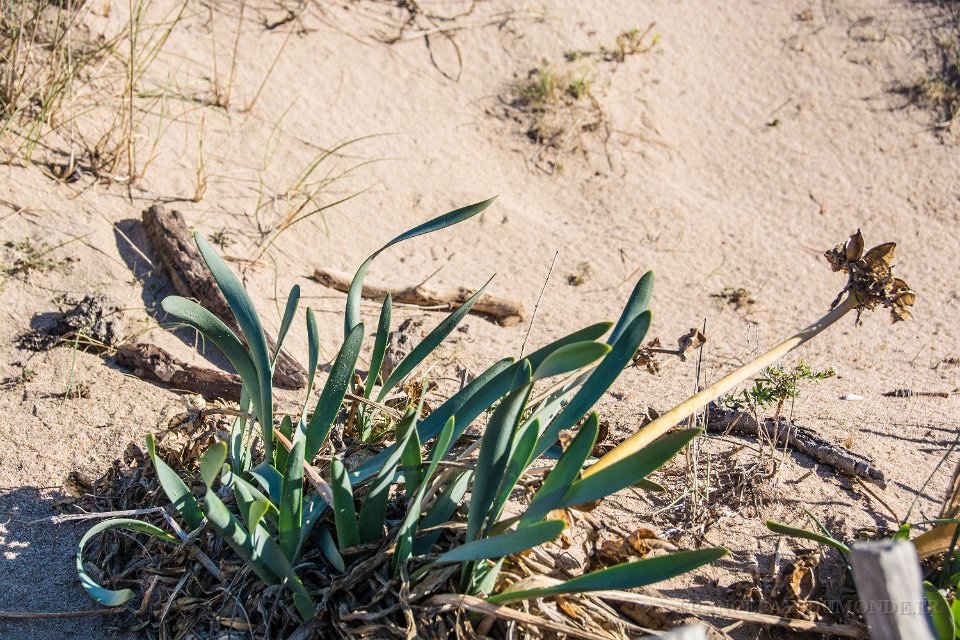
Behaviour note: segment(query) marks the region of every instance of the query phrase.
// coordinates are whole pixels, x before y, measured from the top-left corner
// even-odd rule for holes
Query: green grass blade
[[[534,372],[533,379],[540,380],[578,370],[605,356],[612,349],[608,344],[592,341],[584,341],[563,346],[547,356]]]
[[[605,590],[620,590],[640,587],[663,581],[688,572],[719,559],[730,553],[724,548],[709,548],[692,551],[680,552],[621,564],[584,575],[550,587],[501,593],[488,598],[489,602],[496,604],[507,604],[526,599]]]
[[[449,521],[455,512],[469,487],[473,476],[473,471],[465,471],[457,475],[446,484],[440,494],[427,511],[419,525],[418,530],[427,529],[438,526]],[[440,529],[418,534],[414,542],[413,554],[418,556],[427,554],[442,534]]]
[[[307,426],[306,433],[305,459],[309,461],[313,460],[326,438],[338,414],[346,392],[351,382],[362,343],[364,328],[362,322],[352,329],[345,340],[332,366],[331,371],[322,391],[314,412]]]
[[[359,528],[352,490],[343,465],[339,458],[334,457],[331,463],[331,486],[333,495],[335,524],[340,548],[352,547],[360,544]]]
[[[260,419],[266,457],[269,461],[273,458],[272,409],[272,372],[271,361],[262,325],[250,298],[240,281],[205,238],[196,232],[194,237],[200,253],[220,288],[237,321],[249,347],[252,362],[257,372],[259,381],[260,409]]]
[[[271,367],[275,366],[278,357],[283,343],[294,318],[296,313],[300,298],[300,289],[299,285],[294,285],[289,294],[281,324],[276,340],[275,348],[271,360]]]
[[[351,284],[347,299],[345,317],[345,337],[360,321],[359,307],[363,281],[370,264],[379,254],[388,248],[402,241],[439,230],[466,220],[478,214],[492,204],[496,197],[487,200],[463,207],[434,218],[396,237],[384,245],[365,260],[356,273]]]
[[[436,564],[470,562],[490,558],[498,558],[521,552],[557,538],[562,532],[566,525],[563,520],[550,520],[531,525],[527,527],[487,538],[470,541],[439,556],[436,560]]]
[[[397,426],[396,430],[397,446],[385,462],[381,470],[371,483],[367,494],[361,506],[359,517],[360,539],[362,543],[368,543],[382,537],[390,486],[393,482],[397,465],[399,464],[403,452],[410,441],[415,429],[416,419],[419,414],[419,410],[408,410]]]
[[[535,449],[534,458],[538,457],[556,442],[560,432],[577,424],[606,392],[632,359],[646,334],[650,324],[651,316],[649,311],[645,311],[633,320],[614,344],[611,350],[590,375],[560,414],[553,420],[544,432]]]
[[[629,298],[613,331],[608,339],[608,344],[614,345],[632,322],[642,313],[647,310],[652,293],[654,281],[654,271],[648,271],[641,278],[635,286]]]
[[[565,494],[577,478],[595,443],[599,428],[597,414],[593,412],[561,456],[553,469],[547,476],[526,510],[521,517],[518,526],[523,527],[541,520],[551,511],[557,508]]]
[[[813,541],[832,547],[847,556],[850,552],[849,547],[836,539],[831,537],[797,527],[793,527],[779,522],[766,520],[765,523],[768,529],[775,533]]]
[[[477,468],[487,472],[476,475],[471,491],[472,493],[469,510],[466,537],[468,542],[477,539],[483,529],[484,523],[496,498],[496,492],[502,476],[492,471],[506,468],[513,450],[513,444],[517,429],[532,388],[531,379],[532,373],[529,362],[524,359],[512,382],[515,389],[502,400],[494,411],[481,438],[481,443],[477,460]]]
[[[205,485],[209,488],[220,474],[222,468],[227,458],[227,445],[222,441],[218,441],[209,446],[201,458],[199,464],[201,477]]]
[[[385,355],[390,329],[392,310],[392,296],[388,293],[384,301],[379,319],[375,340],[370,362],[370,369],[365,384],[364,393],[365,397],[370,398],[380,372]]]
[[[564,495],[556,508],[566,508],[604,498],[641,480],[668,461],[694,438],[701,433],[701,429],[687,429],[663,436],[646,447],[622,460],[598,472],[575,481]]]
[[[297,441],[289,452],[286,470],[283,480],[281,498],[279,505],[280,514],[279,523],[280,546],[287,558],[293,563],[300,543],[300,537],[302,522],[303,481],[304,471],[304,441]]]
[[[408,375],[431,353],[436,349],[439,345],[456,327],[473,306],[485,290],[492,280],[491,279],[464,303],[445,318],[398,364],[384,383],[377,396],[378,401],[382,400],[388,393]]]
[[[96,601],[106,606],[118,606],[128,601],[136,595],[131,589],[115,590],[109,590],[96,583],[84,568],[83,552],[88,542],[95,536],[106,530],[117,529],[146,533],[159,539],[175,545],[179,543],[178,539],[154,525],[134,519],[117,518],[103,521],[90,528],[81,539],[78,545],[76,555],[76,567],[82,588]]]
[[[171,502],[174,509],[183,519],[190,531],[203,525],[203,515],[198,502],[192,493],[176,472],[159,457],[156,452],[154,435],[150,433],[146,437],[147,452],[156,471],[159,482],[167,497]]]

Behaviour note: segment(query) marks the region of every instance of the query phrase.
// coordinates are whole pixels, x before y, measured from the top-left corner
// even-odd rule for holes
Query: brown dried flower
[[[907,320],[912,317],[908,308],[915,303],[916,293],[901,279],[893,276],[893,262],[895,254],[895,243],[886,243],[876,246],[865,252],[863,238],[859,230],[845,242],[826,252],[825,256],[834,271],[840,271],[848,273],[848,282],[831,306],[836,307],[845,292],[849,291],[858,304],[858,313],[865,309],[872,310],[881,305],[891,310],[892,322]]]

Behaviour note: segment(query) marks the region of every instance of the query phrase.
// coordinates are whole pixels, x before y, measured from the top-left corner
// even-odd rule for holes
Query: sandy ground
[[[406,13],[386,2],[312,3],[296,25],[267,30],[262,23],[282,15],[275,4],[260,0],[245,6],[231,105],[227,110],[171,100],[151,167],[131,188],[83,180],[70,185],[56,183],[35,166],[0,167],[2,240],[73,241],[50,255],[75,260],[62,268],[7,277],[0,288],[0,377],[10,379],[0,395],[0,610],[59,611],[93,606],[77,585],[72,555],[83,528],[30,523],[49,516],[71,471],[92,479],[155,426],[162,408],[178,403],[177,394],[130,377],[100,357],[63,348],[37,355],[16,348],[14,338],[55,308],[56,296],[102,292],[122,309],[124,334],[143,331],[183,357],[205,362],[190,345],[157,328],[149,309],[170,291],[138,252],[147,245],[136,221],[143,209],[158,200],[183,211],[189,224],[208,235],[223,231],[232,241],[225,254],[250,259],[262,238],[257,229],[286,215],[286,188],[319,153],[340,141],[368,136],[325,161],[323,172],[357,168],[327,188],[320,204],[366,190],[281,235],[257,263],[237,262],[270,327],[276,329],[286,290],[296,282],[319,314],[324,355],[331,358],[340,335],[343,298],[307,279],[316,265],[353,271],[362,258],[394,234],[445,210],[499,193],[499,200],[479,220],[392,249],[376,261],[369,277],[392,284],[478,285],[497,272],[491,291],[523,300],[530,310],[544,287],[535,323],[505,329],[474,317],[444,350],[445,357],[475,371],[527,344],[537,345],[598,319],[614,319],[640,272],[656,270],[653,333],[667,343],[706,320],[705,378],[709,381],[822,314],[842,284],[820,255],[859,227],[869,245],[896,240],[899,272],[918,293],[914,322],[891,326],[884,313],[844,321],[801,352],[817,368],[833,367],[839,375],[808,390],[793,407],[796,420],[874,459],[890,480],[881,496],[902,515],[960,428],[958,397],[894,399],[881,394],[896,388],[950,392],[960,386],[960,368],[944,359],[960,357],[957,270],[960,157],[954,133],[933,127],[936,118],[899,91],[938,67],[937,41],[949,21],[935,3],[853,0],[773,2],[668,1],[566,2],[521,6],[506,2],[479,2],[454,36],[463,62],[458,82],[456,51],[442,38],[407,37],[390,45],[375,35],[396,30]],[[651,51],[614,64],[587,57],[593,95],[607,117],[609,137],[585,134],[584,151],[545,158],[504,106],[516,84],[542,63],[562,64],[565,52],[611,46],[620,31],[654,22],[661,39]],[[803,525],[802,506],[826,518],[845,536],[860,526],[892,524],[881,508],[831,471],[795,455],[782,473],[797,484],[784,483],[761,515]],[[753,513],[711,529],[706,540],[731,547],[732,559],[664,589],[678,597],[722,599],[721,587],[741,577],[751,555],[768,567],[777,541]],[[600,409],[621,436],[635,429],[646,406],[665,410],[694,387],[694,365],[668,362],[658,378],[637,370],[627,371]],[[172,79],[185,96],[203,95],[211,72],[211,12],[198,1],[173,33],[148,83]],[[104,638],[106,622],[0,623],[3,638]],[[228,67],[239,12],[232,2],[215,2],[212,11],[221,76]],[[920,496],[914,519],[934,516],[957,458],[951,454]],[[739,312],[712,296],[726,287],[746,287],[758,302]],[[202,201],[193,203],[201,122],[207,189]],[[624,500],[623,524],[653,522],[650,506]],[[298,322],[287,344],[292,354],[305,354],[305,332]],[[404,308],[394,320],[421,315],[429,327],[442,315]],[[90,387],[87,398],[56,397],[79,381]],[[267,82],[250,112],[243,111],[266,75]],[[589,264],[582,286],[567,281]],[[436,3],[436,11],[454,14],[452,3]],[[91,30],[105,29],[107,20],[90,19]],[[363,309],[374,323],[375,305]]]

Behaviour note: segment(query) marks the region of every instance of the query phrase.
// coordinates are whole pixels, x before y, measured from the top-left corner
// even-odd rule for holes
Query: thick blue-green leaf
[[[390,329],[392,310],[392,296],[388,293],[385,298],[382,307],[378,323],[373,350],[371,356],[369,372],[365,384],[364,393],[365,397],[370,398],[380,372],[385,355]]]
[[[587,592],[610,590],[621,590],[640,587],[663,581],[688,572],[719,559],[729,553],[726,548],[709,548],[697,550],[680,552],[621,564],[584,575],[550,587],[506,592],[488,598],[489,603],[506,604],[526,599]]]
[[[436,349],[439,345],[456,327],[478,300],[492,280],[490,279],[477,292],[440,322],[427,336],[410,351],[390,374],[380,390],[377,397],[378,401],[383,400],[390,391],[408,375],[431,353]]]
[[[271,366],[275,366],[278,357],[283,343],[294,318],[296,313],[300,298],[300,289],[299,285],[294,285],[289,294],[281,324],[276,340],[275,348],[271,361]]]
[[[540,380],[578,370],[605,356],[612,349],[608,344],[592,341],[584,341],[563,346],[552,353],[534,370],[533,380]]]
[[[270,499],[279,505],[280,502],[283,483],[283,475],[267,462],[264,462],[249,471],[250,476],[254,478],[267,493]]]
[[[284,415],[277,430],[290,442],[302,442],[304,439],[299,429],[295,437],[291,416]],[[288,452],[285,447],[281,446],[277,448],[274,456],[275,466],[278,469],[286,469],[288,461]]]
[[[397,541],[392,563],[392,575],[397,575],[400,566],[412,556],[414,537],[417,522],[420,518],[423,500],[430,481],[439,464],[453,443],[453,434],[455,426],[454,419],[451,416],[438,438],[429,465],[423,474],[417,489],[409,503],[407,513],[401,525],[397,535]],[[404,472],[405,480],[409,482],[409,475],[405,468]],[[410,443],[414,442],[415,430],[410,439]]]
[[[284,581],[291,588],[298,611],[303,619],[308,619],[313,616],[313,604],[311,598],[278,544],[260,527],[258,535],[252,536],[237,520],[212,490],[208,490],[204,500],[204,510],[209,524],[253,571],[268,584],[279,584]],[[250,515],[259,513],[258,509]]]
[[[230,448],[231,464],[235,473],[242,474],[250,467],[250,447],[247,435],[247,417],[238,415],[234,420],[230,436]],[[239,404],[240,411],[247,413],[250,411],[251,400],[246,384],[241,387],[241,392]]]
[[[462,418],[460,414],[461,410],[472,412],[472,405],[467,404],[470,399],[512,364],[512,359],[508,358],[496,363],[437,408],[418,425],[418,438],[421,442],[425,442],[437,436],[449,418],[456,416],[457,425]],[[353,470],[350,475],[352,483],[356,484],[365,480],[382,468],[384,462],[395,445],[390,447],[373,456]],[[471,421],[477,416],[472,416]]]
[[[160,484],[175,510],[183,519],[190,531],[203,525],[203,515],[198,502],[195,497],[176,472],[159,457],[156,452],[154,435],[150,433],[146,437],[147,452],[154,466]]]
[[[345,563],[329,530],[325,527],[321,527],[318,531],[317,538],[318,547],[325,559],[338,571],[342,573],[346,568]]]
[[[498,558],[521,552],[557,538],[562,532],[566,525],[563,520],[548,520],[499,535],[468,542],[441,555],[436,559],[436,563],[470,562],[488,558]]]
[[[844,555],[848,555],[850,551],[849,547],[834,538],[800,528],[787,525],[786,524],[768,520],[764,522],[768,529],[775,533],[813,541],[833,547]]]
[[[577,478],[594,445],[598,432],[599,416],[594,412],[589,417],[559,459],[553,470],[549,473],[528,507],[521,517],[518,526],[523,527],[539,521],[559,505],[563,497]]]
[[[360,267],[353,278],[347,299],[345,317],[345,337],[360,321],[359,308],[363,281],[370,264],[379,254],[388,248],[400,242],[456,224],[477,215],[489,206],[497,197],[493,197],[487,200],[460,208],[432,219],[394,238],[368,257]]]
[[[701,429],[687,429],[663,436],[646,447],[622,460],[574,482],[565,494],[556,508],[563,508],[586,503],[603,498],[632,485],[644,478],[669,460],[695,437],[701,433]]]
[[[647,310],[652,293],[654,281],[653,271],[648,271],[641,278],[635,286],[629,298],[613,331],[608,339],[608,344],[612,345],[616,342],[631,323],[642,313]]]
[[[262,556],[262,549],[255,548],[253,539],[247,530],[233,515],[212,490],[208,490],[204,499],[204,511],[210,527],[217,532],[242,560],[262,579],[269,584],[278,584],[282,578],[267,563]],[[263,538],[272,541],[267,535]]]
[[[561,431],[571,428],[579,422],[604,394],[631,361],[646,334],[650,324],[651,316],[649,311],[645,311],[633,320],[614,344],[611,350],[590,375],[560,414],[550,424],[544,432],[534,451],[534,458],[538,457],[556,442]]]
[[[263,519],[273,506],[267,500],[254,500],[249,507],[247,517],[249,525],[249,529],[252,531],[257,531]]]
[[[340,547],[345,548],[355,546],[360,543],[359,529],[352,489],[343,465],[339,458],[334,457],[331,463],[331,484],[336,531]]]
[[[470,486],[473,475],[473,471],[464,471],[453,478],[446,484],[440,494],[427,511],[419,525],[418,531],[431,528],[449,522],[464,496]],[[418,556],[428,554],[442,533],[440,529],[418,534],[414,543],[413,554]]]
[[[273,437],[272,366],[265,335],[252,301],[240,281],[205,238],[196,232],[194,238],[201,255],[219,286],[234,315],[249,348],[252,362],[257,372],[259,383],[260,411],[258,415],[260,419],[266,459],[271,460],[273,456]],[[253,396],[256,387],[251,387],[250,391]]]
[[[289,560],[294,562],[300,542],[300,537],[302,521],[302,512],[304,461],[303,453],[304,443],[299,440],[292,448],[289,453],[287,465],[283,480],[281,498],[279,505],[280,514],[279,523],[280,546]]]
[[[134,519],[117,518],[103,521],[90,528],[81,539],[78,545],[76,555],[76,567],[82,588],[96,601],[106,606],[119,606],[134,597],[135,593],[131,589],[115,590],[109,590],[96,583],[84,568],[84,564],[82,555],[86,545],[93,537],[106,530],[117,529],[146,533],[171,544],[178,544],[178,539],[154,525]]]
[[[467,542],[475,540],[481,533],[491,508],[496,498],[496,492],[502,476],[495,471],[506,468],[512,452],[517,428],[532,389],[531,379],[532,373],[529,361],[523,360],[515,375],[512,386],[514,390],[501,401],[491,416],[482,437],[477,460],[477,469],[483,471],[476,475],[472,488],[466,536]]]
[[[346,392],[351,382],[362,343],[364,327],[362,323],[356,325],[347,336],[332,366],[331,371],[322,391],[314,412],[306,429],[305,459],[310,461],[314,459],[327,436],[338,414]]]
[[[494,562],[486,561],[475,569],[473,584],[469,591],[471,595],[485,596],[491,592],[495,587],[505,558],[501,558]]]
[[[300,536],[300,542],[295,557],[298,561],[302,553],[305,543],[309,540],[314,527],[319,522],[329,505],[323,497],[317,493],[314,493],[305,499],[304,503]]]
[[[262,418],[261,412],[262,400],[259,374],[250,355],[234,332],[217,317],[193,301],[177,296],[168,296],[160,304],[166,312],[177,317],[197,330],[221,351],[238,373],[248,391],[258,418]]]
[[[209,488],[220,474],[222,468],[226,460],[228,452],[226,442],[218,441],[208,447],[208,448],[201,458],[199,464],[201,477],[205,485]]]
[[[952,611],[943,594],[931,582],[925,581],[922,584],[924,597],[926,601],[929,615],[937,640],[954,640],[956,627]]]
[[[521,476],[529,465],[533,449],[536,443],[539,433],[539,423],[535,419],[532,423],[528,423],[521,427],[514,441],[510,458],[496,492],[494,501],[487,516],[482,535],[488,535],[492,527],[496,522]]]
[[[307,382],[306,391],[304,395],[305,399],[298,426],[297,435],[306,430],[307,408],[309,404],[319,360],[319,333],[315,313],[313,309],[308,307],[306,311],[306,322],[308,342],[308,353]]]
[[[401,457],[401,464],[404,476],[405,494],[411,499],[423,481],[424,475],[421,444],[417,435],[415,424],[411,424],[409,428],[410,433],[409,437],[406,437],[407,443],[402,452]],[[423,388],[427,388],[426,383]]]
[[[364,543],[372,542],[382,537],[386,514],[386,509],[389,496],[389,490],[394,478],[396,468],[401,459],[402,454],[415,431],[416,420],[419,414],[419,407],[416,411],[409,409],[396,427],[396,439],[397,447],[386,460],[381,470],[371,483],[367,495],[362,503],[359,515],[360,541]]]

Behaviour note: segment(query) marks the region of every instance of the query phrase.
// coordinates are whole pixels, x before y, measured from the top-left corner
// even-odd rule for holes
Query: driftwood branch
[[[389,292],[394,302],[422,306],[456,308],[475,294],[476,290],[465,287],[458,287],[443,289],[435,289],[422,284],[405,288],[394,289],[381,285],[364,282],[361,294],[363,298],[382,301]],[[514,326],[525,318],[524,306],[519,302],[484,294],[473,307],[472,312],[493,316],[501,326]],[[352,279],[351,275],[337,270],[317,268],[312,278],[323,285],[341,292],[348,292]]]
[[[871,483],[885,488],[885,475],[871,460],[840,445],[832,443],[816,434],[812,430],[781,419],[778,425],[771,420],[765,420],[760,426],[750,414],[738,411],[724,411],[712,404],[709,414],[707,431],[711,433],[732,433],[744,436],[759,437],[762,427],[764,437],[770,440],[776,439],[777,446],[787,446],[845,474]]]
[[[926,614],[926,602],[921,585],[922,577],[920,564],[912,544],[905,541],[897,542],[886,540],[854,545],[851,558],[853,576],[871,637],[875,640],[934,640],[934,635]]]
[[[154,205],[143,212],[142,219],[146,234],[155,253],[177,292],[182,296],[195,299],[239,334],[238,328],[230,307],[202,259],[181,213],[175,210],[167,211],[163,206]],[[291,356],[281,349],[274,375],[274,383],[281,388],[300,389],[306,385],[306,370]],[[275,341],[272,336],[266,335],[271,350],[275,348]]]
[[[155,345],[143,343],[125,343],[118,348],[114,358],[117,364],[132,371],[135,376],[199,394],[205,398],[239,401],[242,383],[239,376],[214,369],[197,367],[180,361],[163,349]]]

